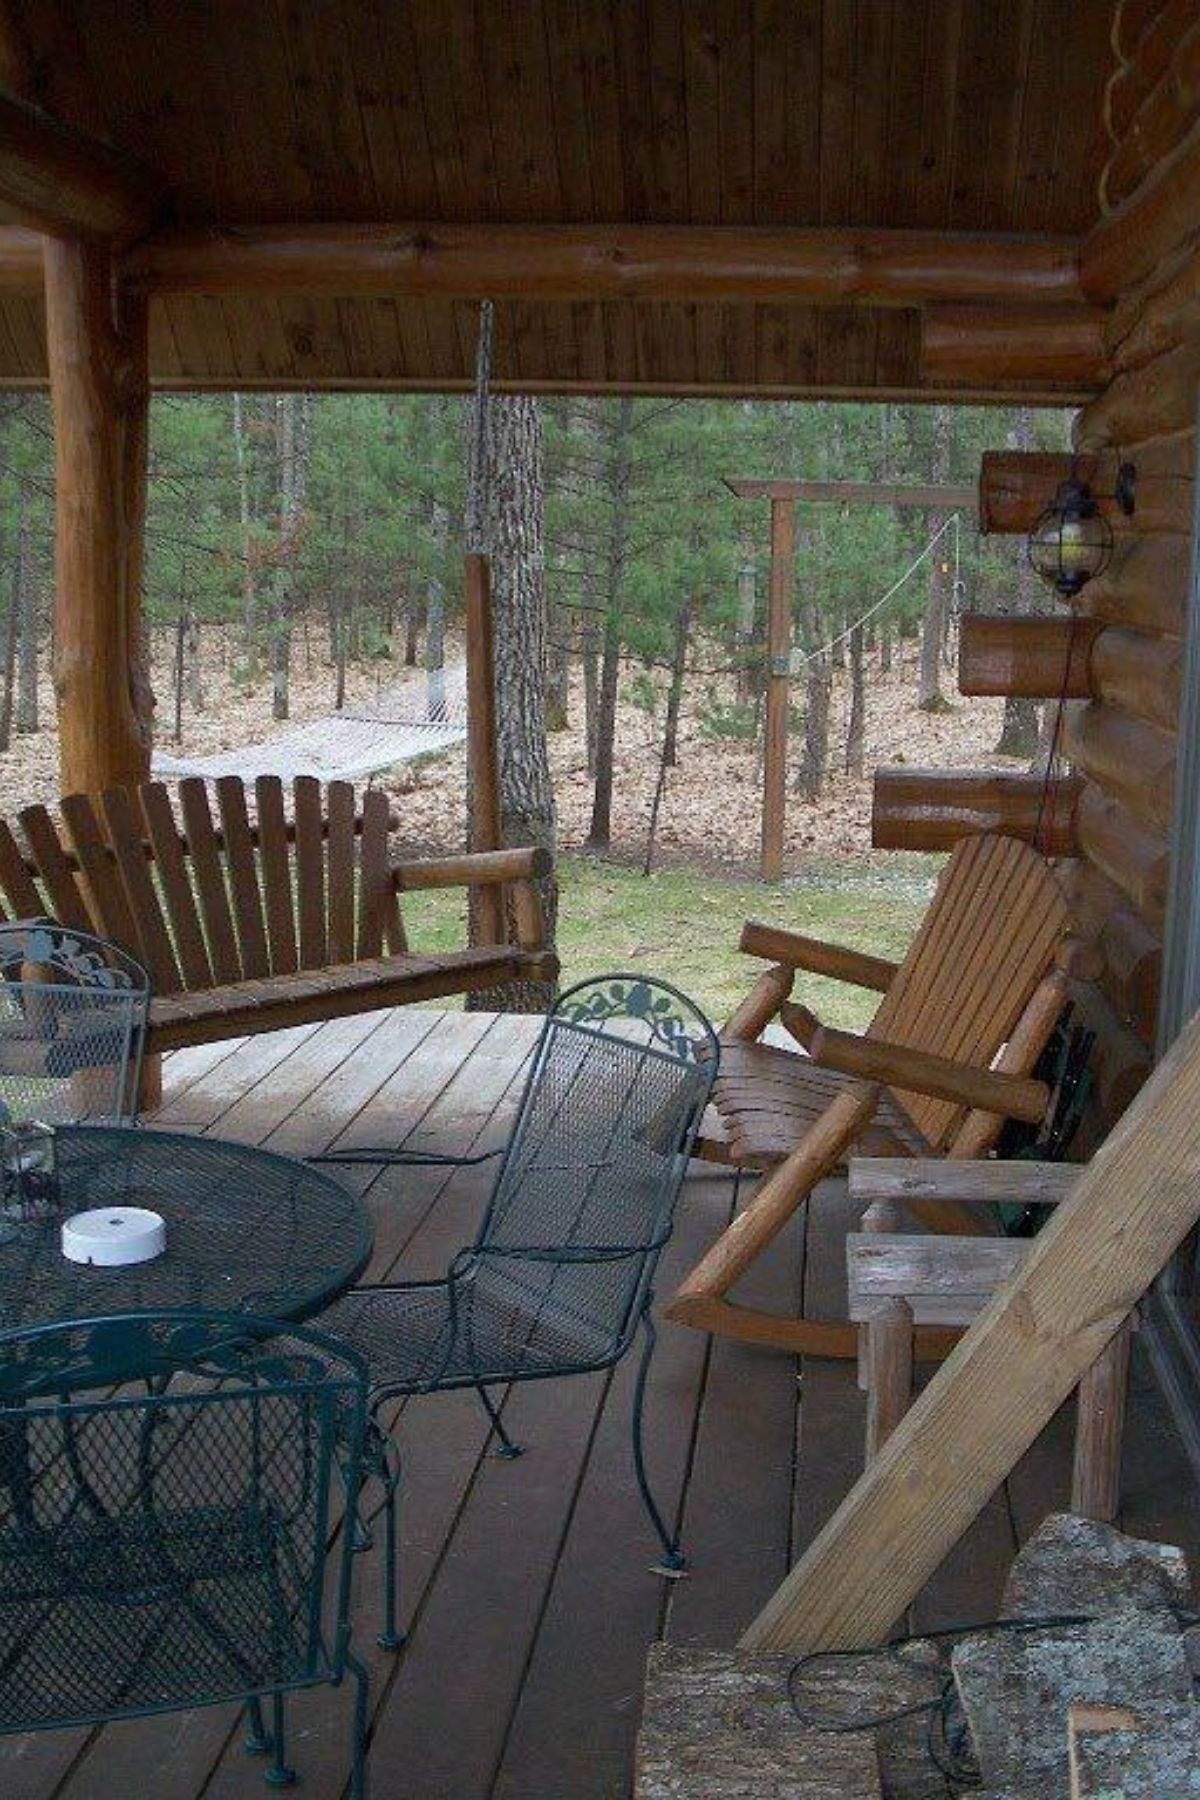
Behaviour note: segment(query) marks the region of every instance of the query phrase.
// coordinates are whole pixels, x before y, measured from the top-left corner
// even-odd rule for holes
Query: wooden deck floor
[[[613,1374],[514,1389],[504,1416],[530,1453],[511,1464],[487,1455],[484,1422],[472,1395],[457,1394],[410,1402],[401,1432],[406,1461],[403,1561],[411,1642],[399,1658],[376,1649],[378,1571],[373,1555],[359,1559],[355,1643],[372,1668],[372,1800],[619,1800],[628,1794],[645,1647],[655,1638],[730,1645],[852,1482],[860,1463],[862,1407],[850,1368],[791,1359],[665,1329],[647,1402],[651,1469],[662,1498],[682,1515],[691,1574],[668,1584],[649,1573],[654,1544],[634,1489],[628,1442],[633,1360]],[[331,1145],[383,1144],[461,1153],[501,1143],[536,1023],[525,1019],[407,1009],[177,1054],[168,1062],[161,1123],[308,1154]],[[260,1767],[243,1756],[235,1718],[224,1708],[186,1716],[0,1741],[0,1794],[7,1800],[225,1800],[264,1793]],[[1015,1544],[1067,1496],[1071,1419],[1058,1418],[922,1596],[916,1619],[929,1626],[990,1617]],[[346,1170],[368,1195],[377,1229],[374,1274],[434,1275],[472,1234],[491,1168]],[[1200,1528],[1183,1459],[1146,1378],[1139,1374],[1126,1458],[1126,1528],[1200,1549]],[[820,1194],[806,1238],[798,1225],[754,1279],[758,1298],[773,1305],[837,1305],[845,1217],[836,1186]],[[321,1691],[294,1704],[294,1750],[306,1796],[340,1796],[347,1767],[348,1694]],[[661,1285],[666,1292],[728,1217],[730,1183],[706,1173],[688,1181]]]

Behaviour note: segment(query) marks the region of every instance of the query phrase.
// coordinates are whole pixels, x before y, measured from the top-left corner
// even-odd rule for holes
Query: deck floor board
[[[402,1613],[413,1632],[402,1656],[379,1650],[379,1569],[374,1554],[357,1560],[355,1643],[372,1672],[372,1800],[622,1800],[628,1793],[646,1646],[660,1634],[688,1643],[729,1644],[835,1507],[860,1468],[864,1406],[851,1365],[796,1360],[666,1327],[647,1394],[647,1457],[664,1510],[683,1519],[690,1573],[673,1584],[650,1573],[657,1546],[636,1492],[629,1441],[636,1357],[612,1373],[517,1388],[506,1398],[504,1418],[529,1453],[511,1464],[490,1456],[487,1424],[471,1393],[409,1401],[403,1410]],[[476,1155],[503,1144],[536,1030],[536,1020],[407,1008],[169,1056],[159,1124],[242,1139],[301,1156],[355,1144]],[[0,1740],[0,1791],[7,1800],[108,1800],[152,1787],[156,1800],[235,1800],[264,1793],[261,1765],[245,1758],[234,1712],[224,1708],[107,1728]],[[487,1162],[459,1168],[350,1166],[336,1172],[368,1200],[377,1232],[372,1277],[435,1275],[474,1233],[496,1166]],[[1068,1491],[1071,1408],[1051,1425],[920,1599],[916,1617],[928,1623],[989,1617],[1012,1549]],[[834,1311],[844,1300],[845,1188],[830,1183],[747,1280],[745,1297],[781,1310]],[[1124,1521],[1128,1529],[1176,1538],[1200,1554],[1200,1515],[1155,1391],[1139,1371],[1129,1440]],[[293,1749],[308,1800],[340,1800],[347,1768],[349,1693],[319,1690],[293,1703]],[[664,1294],[720,1231],[733,1199],[728,1176],[705,1169],[688,1180],[658,1286]]]

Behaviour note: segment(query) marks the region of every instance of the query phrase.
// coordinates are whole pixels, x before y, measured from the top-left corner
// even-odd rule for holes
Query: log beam
[[[1009,451],[988,452],[981,459],[978,506],[980,530],[983,534],[1027,535],[1062,483],[1073,475],[1095,487],[1104,461],[1101,457],[1073,457],[1066,453]],[[1112,504],[1101,502],[1102,509],[1111,516]]]
[[[577,301],[603,299],[774,302],[912,307],[936,301],[1079,307],[1076,240],[1042,235],[948,233],[908,230],[665,225],[465,224],[397,222],[163,230],[137,246],[127,261],[128,276],[158,294],[290,293]]]
[[[923,379],[932,385],[1003,386],[1012,383],[1040,384],[1051,381],[1078,388],[1102,388],[1108,373],[1104,337],[1107,314],[1099,307],[1020,307],[952,304],[927,306],[922,317],[921,371]]]
[[[966,696],[1014,696],[1034,698],[1086,698],[1091,694],[1089,665],[1093,644],[1105,628],[1102,622],[1085,618],[968,614],[961,619],[959,651],[958,688]]]
[[[1064,748],[1070,762],[1110,795],[1119,799],[1139,821],[1167,836],[1171,831],[1176,753],[1175,735],[1095,700],[1084,707],[1073,709],[1067,716],[1064,733]]]
[[[125,302],[117,317],[112,258],[106,247],[48,238],[45,249],[48,354],[55,439],[57,509],[56,516],[55,677],[59,721],[62,792],[94,792],[148,779],[152,698],[143,670],[140,610],[147,464],[148,338],[145,302]]]
[[[0,291],[16,293],[41,293],[43,281],[42,238],[40,233],[17,226],[0,226]]]
[[[70,129],[37,108],[0,91],[0,206],[18,223],[52,235],[109,240],[130,240],[149,230],[160,207],[161,189],[143,170],[107,146]]]
[[[1200,124],[1196,125],[1141,186],[1091,231],[1081,246],[1079,273],[1082,287],[1088,299],[1101,304],[1109,304],[1152,273],[1180,243],[1200,229]]]
[[[1080,784],[1074,777],[1046,783],[1041,775],[919,768],[900,765],[879,768],[875,774],[872,819],[872,843],[875,848],[938,851],[951,849],[962,837],[989,832],[1004,833],[1032,843],[1049,856],[1076,854],[1073,817]]]

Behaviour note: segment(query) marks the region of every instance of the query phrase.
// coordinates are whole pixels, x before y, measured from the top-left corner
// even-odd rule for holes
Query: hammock
[[[348,708],[281,732],[269,739],[201,757],[185,758],[155,753],[152,766],[156,776],[197,776],[213,780],[225,775],[276,775],[286,782],[305,774],[322,780],[359,780],[401,763],[441,753],[465,741],[467,734],[466,677],[465,667],[433,670],[424,682],[408,682],[383,691],[372,706]]]

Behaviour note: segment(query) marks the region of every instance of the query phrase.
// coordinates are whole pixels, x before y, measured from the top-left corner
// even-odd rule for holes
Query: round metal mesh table
[[[230,1142],[155,1130],[78,1126],[58,1128],[56,1139],[59,1194],[56,1217],[36,1222],[0,1218],[0,1330],[66,1319],[154,1309],[199,1308],[299,1319],[317,1314],[354,1283],[367,1264],[372,1241],[369,1217],[362,1201],[330,1177],[288,1157]],[[61,1220],[86,1209],[120,1205],[146,1207],[166,1220],[166,1250],[157,1258],[137,1265],[109,1268],[74,1264],[61,1255]]]

